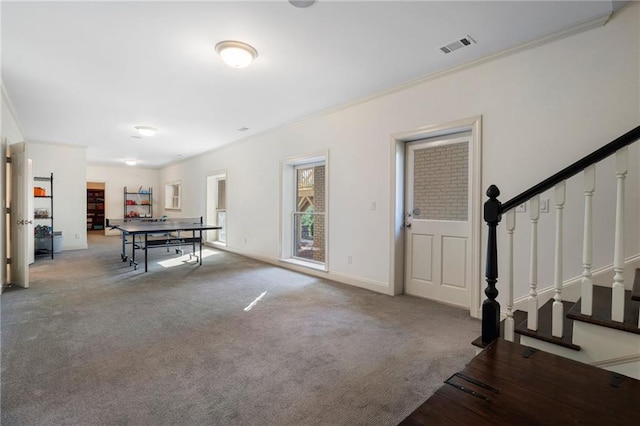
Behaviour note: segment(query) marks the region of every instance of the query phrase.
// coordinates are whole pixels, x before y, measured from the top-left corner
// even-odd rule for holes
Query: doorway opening
[[[482,187],[481,182],[481,116],[435,125],[391,135],[391,223],[390,230],[392,242],[390,276],[394,294],[409,293],[468,308],[472,317],[480,316],[480,252]],[[425,170],[433,171],[435,164],[444,165],[447,150],[455,151],[459,162],[466,162],[466,182],[454,190],[467,192],[457,200],[468,199],[468,205],[458,205],[454,211],[438,213],[437,209],[424,208],[426,202],[420,198],[426,195],[434,197],[421,189],[416,194],[415,179],[432,179]],[[430,164],[416,173],[415,169],[416,161]],[[451,168],[450,164],[442,169],[444,175]],[[444,290],[457,295],[451,299]],[[465,292],[459,291],[464,286]]]
[[[92,234],[97,235],[105,234],[106,201],[106,186],[105,182],[87,182],[86,187],[86,226],[88,237]]]

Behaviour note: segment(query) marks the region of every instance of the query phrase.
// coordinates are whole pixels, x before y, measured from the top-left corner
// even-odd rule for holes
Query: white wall
[[[124,187],[126,186],[129,191],[137,192],[141,185],[144,189],[151,187],[153,191],[152,200],[154,217],[161,216],[161,190],[159,178],[160,174],[159,170],[131,166],[121,167],[113,167],[89,165],[86,169],[86,178],[89,182],[105,182],[105,217],[109,219],[120,219],[124,217]],[[106,231],[107,234],[120,234],[117,232],[111,232]]]
[[[183,180],[183,216],[205,214],[205,185],[207,172],[226,169],[228,173],[227,191],[228,247],[248,255],[274,260],[279,257],[279,183],[280,161],[288,157],[328,150],[330,159],[329,180],[329,277],[387,293],[394,291],[389,276],[391,210],[390,187],[390,134],[479,115],[483,115],[483,189],[494,183],[500,186],[504,201],[637,125],[639,114],[639,58],[638,5],[624,8],[605,26],[423,82],[405,89],[302,121],[249,138],[241,142],[165,168],[161,178],[163,182]],[[627,242],[637,252],[640,245],[637,229],[635,241]],[[347,264],[347,254],[353,254],[353,264]],[[372,202],[378,204],[375,211],[369,210]],[[569,235],[566,242],[580,241]],[[517,291],[527,291],[526,284]]]
[[[54,173],[53,196],[54,231],[61,231],[63,238],[62,250],[87,249],[86,230],[86,147],[58,144],[28,142],[28,154],[33,162],[33,176],[49,177],[50,173]]]
[[[1,134],[3,139],[7,138],[9,144],[11,144],[24,141],[24,136],[16,117],[15,116],[12,109],[10,99],[0,81],[0,89],[2,93],[1,127]]]
[[[0,117],[0,160],[0,183],[0,213],[0,259],[2,266],[0,269],[0,282],[3,287],[7,280],[6,268],[4,260],[7,256],[6,237],[7,227],[4,211],[7,206],[6,193],[6,164],[5,160],[7,149],[9,144],[20,142],[24,140],[24,137],[16,118],[12,112],[11,104],[9,99],[1,82],[0,83],[0,90],[2,94]]]

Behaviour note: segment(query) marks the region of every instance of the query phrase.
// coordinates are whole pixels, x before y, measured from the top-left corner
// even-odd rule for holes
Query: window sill
[[[287,258],[285,259],[280,259],[280,261],[298,266],[304,267],[320,271],[327,272],[326,264],[315,263],[317,262],[311,262],[293,258]]]

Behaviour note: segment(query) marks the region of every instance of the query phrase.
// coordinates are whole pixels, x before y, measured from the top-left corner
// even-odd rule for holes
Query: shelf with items
[[[35,254],[50,254],[52,259],[54,258],[55,246],[55,238],[53,215],[53,173],[48,177],[34,177],[34,221],[38,221],[34,227],[34,246]]]
[[[152,218],[153,216],[152,188],[143,189],[141,186],[137,192],[129,191],[125,185],[124,190],[124,218],[134,218],[138,217],[147,218]]]
[[[87,189],[87,230],[104,230],[105,214],[105,191],[102,189]]]

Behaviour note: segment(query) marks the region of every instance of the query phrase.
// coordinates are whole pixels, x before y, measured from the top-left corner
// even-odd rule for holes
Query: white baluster
[[[595,189],[595,176],[596,170],[594,164],[584,170],[584,194],[585,198],[584,217],[583,244],[583,258],[582,256],[583,270],[581,284],[581,313],[584,315],[592,315],[593,295],[593,285],[591,267],[592,269],[593,245],[593,225],[592,227],[593,196]]]
[[[628,148],[624,147],[616,152],[617,201],[616,206],[615,240],[614,251],[614,276],[612,288],[612,320],[622,322],[624,318],[624,297],[625,293],[623,272],[624,268],[624,217],[625,195],[625,181],[627,173],[628,157]]]
[[[566,186],[566,181],[562,181],[555,186],[556,227],[555,250],[554,288],[554,300],[552,308],[552,336],[561,338],[563,334],[563,305],[561,296],[563,285],[563,211],[565,202]]]
[[[530,199],[531,240],[530,259],[530,274],[529,278],[530,288],[528,299],[528,313],[527,328],[535,331],[538,327],[538,302],[537,293],[538,267],[537,263],[538,253],[538,228],[540,197],[537,195]]]
[[[514,232],[516,224],[516,220],[515,209],[512,209],[506,213],[506,226],[508,233],[509,247],[508,245],[509,256],[508,261],[507,292],[506,296],[507,300],[507,317],[505,321],[505,327],[504,338],[509,341],[514,341],[514,329],[513,306],[513,288],[514,284],[513,280],[514,272]]]

